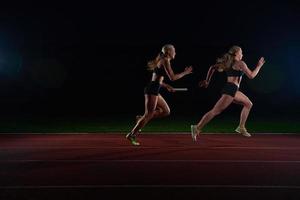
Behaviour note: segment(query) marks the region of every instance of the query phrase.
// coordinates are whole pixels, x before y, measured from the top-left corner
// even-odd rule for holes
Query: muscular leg
[[[158,95],[158,98],[156,108],[153,115],[152,119],[157,118],[168,116],[170,113],[170,109],[167,103],[161,95]],[[139,115],[137,115],[136,118],[136,123],[138,123],[138,121],[142,119],[143,116]],[[139,134],[141,131],[141,129],[139,129]]]
[[[158,96],[152,95],[145,95],[145,112],[143,116],[139,119],[134,127],[131,132],[131,135],[136,135],[137,132],[142,128],[153,118],[157,104],[158,100]]]
[[[157,118],[164,117],[170,115],[170,109],[167,103],[164,98],[160,95],[159,94],[158,99],[155,112],[154,113],[153,118]]]
[[[200,121],[197,125],[197,129],[200,130],[212,119],[217,115],[219,114],[231,104],[233,100],[233,97],[229,95],[223,94],[221,97],[212,109],[204,115]]]
[[[243,92],[238,91],[236,94],[235,98],[234,99],[234,103],[243,105],[243,109],[242,109],[240,117],[240,122],[239,126],[244,127],[250,111],[253,105],[252,103],[247,96],[242,93]]]

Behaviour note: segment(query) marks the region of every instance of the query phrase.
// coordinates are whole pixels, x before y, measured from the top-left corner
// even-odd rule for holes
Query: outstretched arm
[[[261,68],[265,62],[264,58],[262,56],[258,62],[258,63],[255,69],[252,71],[248,68],[245,62],[241,61],[238,65],[241,70],[246,74],[249,79],[252,79],[256,77],[259,72]]]
[[[174,81],[179,79],[191,73],[192,73],[192,67],[190,66],[185,68],[185,70],[183,72],[175,74],[174,71],[173,71],[169,60],[164,60],[162,64],[163,64],[164,70],[165,68],[166,73],[171,81]]]

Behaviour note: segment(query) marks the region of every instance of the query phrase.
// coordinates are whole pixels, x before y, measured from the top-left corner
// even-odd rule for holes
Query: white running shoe
[[[246,137],[251,137],[251,135],[247,130],[245,127],[242,127],[238,126],[235,130],[235,132],[239,133]]]

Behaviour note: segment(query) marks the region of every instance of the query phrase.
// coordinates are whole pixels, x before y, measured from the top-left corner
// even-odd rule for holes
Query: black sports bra
[[[229,70],[226,71],[227,76],[234,77],[239,77],[244,75],[244,72],[239,70],[235,70],[231,67],[235,64],[233,63]]]
[[[154,73],[158,76],[164,76],[165,74],[165,70],[163,66],[159,67],[157,67],[153,70],[153,74]]]

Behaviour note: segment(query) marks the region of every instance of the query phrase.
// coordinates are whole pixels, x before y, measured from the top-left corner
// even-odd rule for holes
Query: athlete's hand
[[[264,57],[261,57],[260,60],[259,60],[257,65],[259,66],[257,67],[262,67],[264,65],[265,61]]]
[[[190,67],[186,67],[184,71],[185,75],[187,75],[191,73],[192,73],[193,68],[191,67],[193,66],[188,66]]]
[[[198,83],[199,87],[202,87],[207,88],[209,84],[206,80],[203,80]]]
[[[174,88],[172,86],[168,85],[167,84],[166,89],[170,92],[175,92]]]

